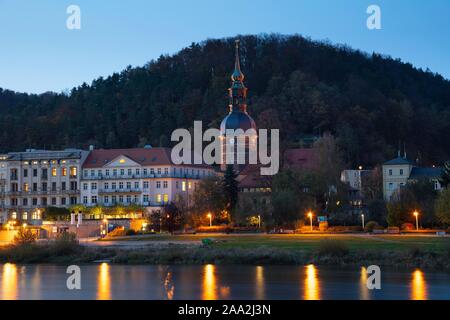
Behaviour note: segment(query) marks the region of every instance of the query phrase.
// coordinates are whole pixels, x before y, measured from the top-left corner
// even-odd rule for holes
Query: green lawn
[[[291,249],[301,249],[308,250],[317,248],[321,241],[328,239],[333,241],[345,243],[348,248],[353,249],[408,249],[413,248],[429,249],[435,251],[441,251],[450,249],[450,237],[446,237],[403,235],[379,235],[375,236],[365,235],[269,235],[265,234],[257,235],[216,235],[199,234],[195,235],[152,235],[141,237],[132,237],[119,239],[117,240],[138,241],[146,241],[182,243],[201,243],[201,239],[208,238],[215,240],[214,247],[229,248],[254,248],[263,246],[268,247]]]

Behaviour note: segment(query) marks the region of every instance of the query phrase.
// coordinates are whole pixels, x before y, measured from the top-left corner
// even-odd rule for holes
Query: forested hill
[[[258,127],[281,128],[282,140],[284,144],[299,145],[302,137],[320,134],[329,131],[336,136],[347,161],[352,165],[361,164],[372,165],[395,155],[400,141],[404,141],[410,158],[415,159],[418,155],[424,164],[439,163],[450,158],[450,82],[433,73],[415,69],[412,65],[375,54],[369,55],[346,47],[316,42],[298,36],[262,35],[264,36],[240,36],[242,67],[249,92],[249,113],[256,119]],[[31,147],[42,148],[86,147],[90,144],[100,147],[132,147],[146,144],[168,146],[171,132],[177,127],[191,128],[194,120],[203,120],[204,124],[217,127],[227,111],[227,91],[234,62],[234,38],[195,43],[172,56],[162,56],[142,67],[130,68],[106,78],[99,78],[90,85],[84,84],[72,90],[69,95],[50,93],[39,95],[28,95],[0,89],[0,151],[16,151]]]

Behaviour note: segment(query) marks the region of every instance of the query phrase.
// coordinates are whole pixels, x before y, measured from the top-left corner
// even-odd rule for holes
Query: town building
[[[396,192],[409,183],[416,181],[425,179],[433,182],[435,190],[442,190],[442,187],[439,181],[439,179],[442,173],[442,168],[438,168],[434,167],[428,168],[419,167],[416,163],[407,159],[406,154],[402,157],[399,152],[397,158],[388,161],[383,164],[383,196],[386,201],[391,201],[395,195]]]
[[[42,209],[49,206],[62,207],[67,207],[79,203],[80,199],[80,177],[81,167],[89,152],[77,149],[67,149],[60,151],[53,151],[29,149],[24,152],[12,152],[7,154],[0,162],[0,166],[5,165],[0,171],[0,176],[2,173],[6,174],[5,179],[4,213],[3,222],[11,219],[22,223],[33,224],[39,224],[42,219]]]
[[[6,158],[7,160],[7,155],[5,154],[1,154],[0,157],[0,224],[2,224],[7,221],[7,214],[5,206],[6,187],[7,165]]]
[[[215,175],[212,167],[204,165],[175,165],[171,159],[171,148],[153,148],[148,146],[143,148],[119,149],[100,149],[92,150],[84,163],[81,185],[81,203],[87,207],[99,206],[130,205],[135,204],[146,208],[148,214],[171,202],[176,202],[184,200],[188,204],[192,204],[192,196],[200,179]]]

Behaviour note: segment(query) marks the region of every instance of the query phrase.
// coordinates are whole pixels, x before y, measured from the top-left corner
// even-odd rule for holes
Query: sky
[[[298,34],[317,40],[327,40],[336,44],[344,44],[370,53],[375,52],[389,55],[423,69],[428,68],[450,80],[450,0],[344,0],[145,0],[0,0],[0,88],[31,93],[51,91],[59,92],[68,90],[85,82],[90,84],[93,79],[121,71],[127,66],[141,66],[163,54],[173,54],[194,42],[198,42],[211,38],[233,37],[239,34],[258,34],[265,33]],[[369,5],[378,5],[381,10],[381,30],[369,30],[365,22],[369,16],[366,11]],[[71,30],[67,28],[66,21],[70,15],[66,11],[70,5],[78,5],[81,11],[81,29]]]

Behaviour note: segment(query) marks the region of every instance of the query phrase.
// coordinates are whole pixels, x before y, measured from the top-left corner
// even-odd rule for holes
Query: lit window
[[[13,220],[17,219],[17,213],[16,212],[12,212],[11,217]]]
[[[27,192],[29,191],[29,187],[28,183],[25,183],[24,186],[24,191]]]
[[[66,167],[62,167],[62,176],[67,176],[67,168]]]
[[[164,194],[164,201],[166,204],[169,200],[169,198],[168,194]]]
[[[77,168],[75,167],[71,167],[70,170],[70,174],[72,177],[76,177],[77,175]]]
[[[27,212],[23,212],[22,216],[22,220],[28,220],[28,213]]]
[[[119,163],[123,164],[127,162],[126,161],[125,159],[121,159],[120,158]]]
[[[184,180],[182,183],[182,191],[186,191],[186,183]]]
[[[157,203],[161,203],[162,198],[161,194],[157,194],[156,197],[156,201]]]
[[[57,175],[57,168],[52,168],[52,172],[51,170],[52,173],[51,173],[53,177],[56,177]]]
[[[188,182],[188,189],[191,189],[192,185],[192,183],[190,182]]]

